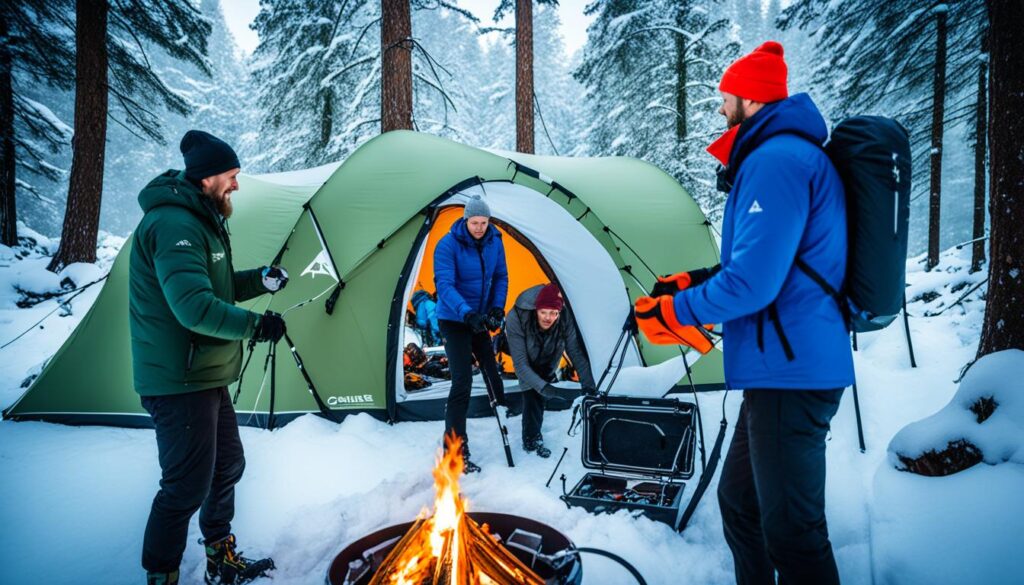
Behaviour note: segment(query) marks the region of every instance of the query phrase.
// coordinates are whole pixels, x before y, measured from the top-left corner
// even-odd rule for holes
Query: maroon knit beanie
[[[557,285],[550,283],[542,288],[537,297],[535,303],[536,310],[549,309],[560,311],[563,309],[564,302],[561,296],[561,292]]]

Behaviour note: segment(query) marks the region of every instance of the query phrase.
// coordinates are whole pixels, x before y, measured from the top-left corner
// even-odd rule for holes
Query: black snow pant
[[[523,403],[522,420],[522,439],[525,446],[527,441],[537,439],[542,439],[542,425],[544,416],[545,400],[544,396],[536,390],[530,389],[522,389],[521,394]]]
[[[718,493],[726,540],[733,554],[737,585],[767,585],[776,583],[776,572],[779,585],[838,585],[839,577],[828,534],[824,506],[826,468],[825,441],[831,420],[838,408],[843,390],[780,390],[758,389],[745,391],[733,439],[723,466]]]
[[[226,386],[212,389],[168,396],[145,396],[141,399],[143,407],[150,413],[155,427],[162,476],[159,491],[154,498],[143,541],[142,566],[148,572],[170,572],[178,569],[185,549],[189,522],[195,511],[200,510],[199,525],[206,542],[215,542],[229,536],[234,512],[234,487],[243,475],[245,461],[236,417]]]
[[[472,366],[474,357],[480,367],[484,381],[490,388],[499,404],[505,404],[503,383],[498,371],[490,336],[487,332],[473,333],[467,325],[458,321],[440,320],[439,325],[445,341],[445,350],[447,355],[452,382],[445,413],[445,435],[453,431],[467,442],[466,422],[472,389]]]

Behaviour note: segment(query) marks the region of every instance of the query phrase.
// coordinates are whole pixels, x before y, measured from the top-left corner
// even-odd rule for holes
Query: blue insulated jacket
[[[436,334],[440,334],[437,315],[437,305],[432,299],[429,293],[422,289],[415,292],[412,297],[411,302],[414,308],[416,317],[416,323],[419,328],[430,331]]]
[[[490,309],[496,307],[504,308],[508,289],[508,275],[504,248],[501,233],[491,224],[482,239],[477,241],[468,233],[464,219],[459,219],[439,242],[434,251],[434,276],[438,299],[437,319],[462,322],[469,312],[484,314]]]
[[[801,258],[838,290],[844,278],[847,253],[845,195],[839,175],[821,147],[828,135],[825,121],[808,95],[798,94],[766,106],[742,124],[723,176],[732,185],[725,207],[722,236],[721,271],[701,285],[683,291],[674,297],[677,318],[683,324],[723,323],[725,377],[730,388],[828,389],[845,387],[855,382],[849,334],[836,302],[793,263]],[[774,300],[780,326],[792,349],[793,359],[788,359],[769,307]]]

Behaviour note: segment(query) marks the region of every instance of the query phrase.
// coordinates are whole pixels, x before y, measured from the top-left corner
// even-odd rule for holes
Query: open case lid
[[[694,452],[696,444],[695,408],[693,403],[674,399],[655,399],[609,396],[585,397],[582,404],[582,418],[583,436],[582,461],[585,468],[630,474],[655,476],[666,479],[689,479],[694,474]]]

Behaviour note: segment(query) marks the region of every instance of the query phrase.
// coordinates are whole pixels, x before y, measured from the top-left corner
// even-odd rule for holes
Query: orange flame
[[[372,580],[370,585],[420,585],[424,583],[435,585],[481,585],[510,583],[532,585],[543,585],[543,581],[496,542],[486,526],[479,526],[465,514],[468,509],[467,502],[460,494],[459,479],[464,469],[462,453],[462,439],[453,433],[445,436],[445,450],[438,455],[433,473],[435,484],[435,497],[432,515],[424,508],[413,526],[395,546]]]

